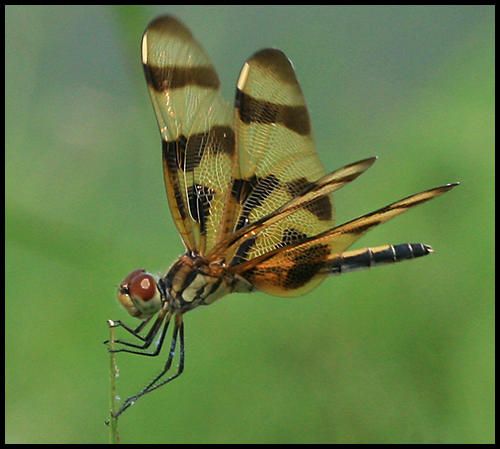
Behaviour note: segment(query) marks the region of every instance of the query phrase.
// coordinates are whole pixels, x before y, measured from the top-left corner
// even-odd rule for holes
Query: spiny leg
[[[135,330],[133,330],[127,326],[120,322],[116,325],[122,327],[133,335],[138,338],[145,343],[141,345],[135,344],[117,339],[114,343],[122,344],[128,347],[130,347],[144,350],[150,347],[160,329],[163,322],[165,319],[166,323],[165,328],[163,332],[165,333],[168,326],[171,315],[171,313],[167,312],[167,308],[160,311],[160,313],[152,327],[146,336],[144,338],[136,333],[137,329],[142,329],[147,321],[140,326]],[[156,350],[152,353],[134,351],[126,349],[118,349],[113,352],[127,352],[139,354],[150,355],[157,355],[160,351]]]
[[[152,391],[162,386],[176,378],[183,372],[184,366],[184,357],[185,353],[184,346],[184,327],[182,318],[182,314],[176,314],[172,339],[169,355],[164,368],[160,374],[138,394],[125,400],[121,408],[113,417],[116,418],[124,412],[129,407],[135,403],[139,398]],[[156,385],[155,384],[170,370],[175,354],[178,336],[179,337],[180,357],[177,373],[160,383]],[[170,315],[160,340],[159,345],[161,347],[166,333],[166,329],[171,316]],[[134,351],[126,351],[130,353]]]
[[[171,355],[168,359],[164,369],[143,391],[146,390],[144,394],[152,391],[162,386],[176,378],[182,374],[184,367],[185,348],[184,345],[184,326],[181,313],[175,316],[175,326],[178,330],[179,340],[179,361],[177,373],[157,385],[155,385],[166,373],[170,369],[175,351],[176,342],[172,341],[171,351],[170,349]],[[177,339],[177,333],[174,338]]]
[[[108,326],[111,327],[115,328],[120,327],[124,328],[124,329],[135,337],[144,341],[146,339],[140,335],[140,333],[144,327],[148,324],[152,317],[152,316],[142,322],[137,328],[133,329],[126,324],[124,323],[120,320],[109,320],[108,322]],[[108,344],[110,340],[107,340],[102,343],[107,344]]]
[[[156,344],[156,348],[153,352],[141,351],[137,351],[130,349],[123,348],[119,349],[113,351],[114,353],[123,352],[153,357],[158,356],[161,351],[168,329],[172,315],[170,312],[166,316],[164,326],[159,338],[158,339]],[[123,343],[128,345],[130,347],[136,347],[143,350],[150,346],[151,343],[159,330],[156,330],[150,342],[142,347],[131,344]]]

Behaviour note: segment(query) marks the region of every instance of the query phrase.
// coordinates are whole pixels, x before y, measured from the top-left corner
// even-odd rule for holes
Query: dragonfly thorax
[[[158,281],[159,288],[165,292],[165,297],[171,311],[183,313],[201,305],[210,305],[218,299],[232,292],[237,291],[243,292],[252,290],[251,286],[242,279],[230,273],[223,264],[214,264],[208,265],[201,256],[188,253],[179,257],[165,277]]]

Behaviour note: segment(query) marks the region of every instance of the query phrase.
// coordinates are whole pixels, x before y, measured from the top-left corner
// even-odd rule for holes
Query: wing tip
[[[176,36],[178,38],[182,38],[186,40],[193,39],[193,36],[189,29],[178,19],[174,16],[170,15],[160,15],[149,22],[149,23],[144,34],[145,35],[149,33],[160,33],[164,35]]]

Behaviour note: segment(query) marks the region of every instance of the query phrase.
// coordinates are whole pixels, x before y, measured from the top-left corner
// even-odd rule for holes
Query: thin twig
[[[120,440],[118,430],[118,419],[113,416],[116,415],[118,408],[118,402],[116,392],[116,380],[118,373],[115,357],[115,353],[110,351],[110,372],[109,376],[110,386],[110,419],[108,423],[110,429],[109,440],[109,444],[119,444]],[[107,321],[110,332],[109,343],[109,350],[114,351],[114,331],[115,327],[112,319]]]

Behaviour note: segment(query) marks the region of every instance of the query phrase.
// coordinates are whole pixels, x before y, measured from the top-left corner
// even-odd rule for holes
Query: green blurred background
[[[373,169],[336,195],[338,222],[346,221],[416,192],[457,180],[461,187],[369,233],[356,247],[413,242],[431,243],[437,252],[429,258],[329,279],[315,291],[299,299],[272,298],[262,294],[234,295],[186,315],[186,371],[177,381],[142,399],[122,416],[119,425],[123,443],[494,443],[494,6],[200,6],[150,7],[6,6],[6,441],[10,443],[101,443],[107,441],[108,388],[107,319],[133,320],[115,302],[115,288],[136,267],[164,273],[182,250],[163,192],[159,137],[140,64],[139,41],[146,24],[157,14],[169,12],[183,19],[206,49],[221,75],[225,96],[230,99],[242,62],[256,50],[269,45],[283,49],[293,61],[310,109],[319,154],[328,172],[365,157],[380,156]],[[123,399],[135,393],[159,371],[162,360],[119,354],[118,392]]]

